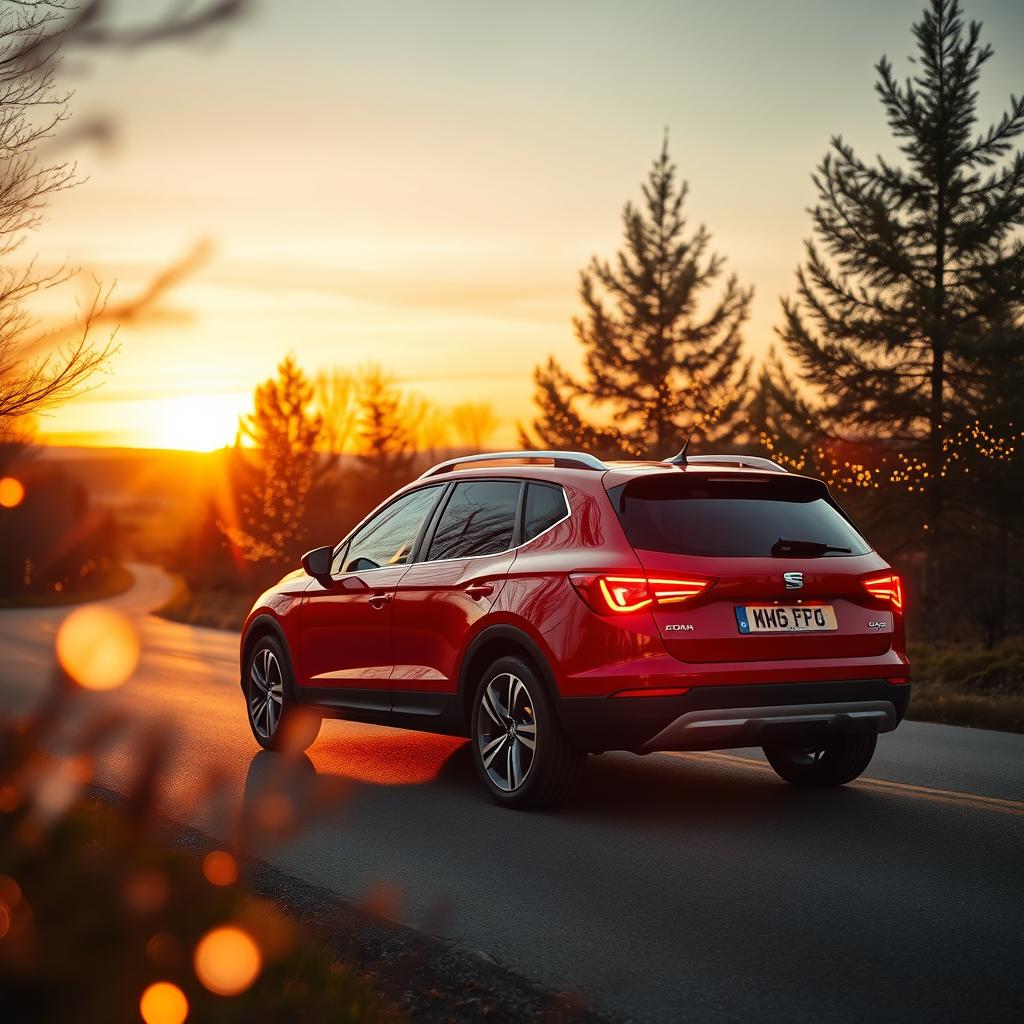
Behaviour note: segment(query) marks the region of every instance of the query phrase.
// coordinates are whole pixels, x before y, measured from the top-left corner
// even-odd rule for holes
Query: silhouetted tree
[[[392,380],[378,366],[369,366],[360,374],[357,392],[358,414],[357,439],[359,467],[357,473],[357,483],[367,503],[374,504],[411,474],[415,456],[415,423],[410,421],[409,412],[403,396]]]
[[[447,447],[451,429],[450,415],[442,408],[428,398],[417,393],[408,393],[404,396],[401,408],[403,416],[411,429],[415,450],[426,455],[429,459],[436,460],[439,450]]]
[[[252,440],[251,454],[236,444],[236,453],[249,467],[248,479],[243,482],[235,503],[238,514],[238,522],[224,522],[222,527],[233,544],[248,562],[295,564],[303,536],[303,521],[307,497],[313,485],[317,458],[316,449],[321,428],[321,418],[310,411],[314,389],[291,355],[278,365],[277,374],[255,390],[253,413],[240,421],[240,433]]]
[[[490,404],[483,402],[467,402],[454,406],[451,411],[452,426],[460,442],[469,448],[481,451],[498,428],[499,420]]]
[[[717,438],[733,434],[739,423],[748,366],[742,359],[741,327],[747,318],[752,291],[741,288],[733,275],[713,294],[724,273],[724,258],[710,252],[710,237],[703,225],[688,235],[683,210],[688,186],[676,183],[676,167],[670,160],[666,141],[644,184],[642,208],[628,202],[623,211],[624,245],[613,264],[596,258],[581,274],[580,296],[586,311],[574,321],[576,336],[585,349],[585,376],[575,379],[553,359],[535,371],[536,401],[540,411],[531,432],[546,447],[581,447],[598,453],[664,457],[675,452],[695,421],[708,423],[706,433]],[[523,442],[531,442],[530,432],[524,431]]]
[[[171,40],[192,38],[244,12],[247,0],[212,0],[121,25],[104,0],[84,0],[80,4],[61,0],[9,0],[0,6],[0,363],[0,430],[12,429],[10,422],[66,400],[79,393],[115,350],[110,341],[94,343],[94,330],[100,322],[116,323],[137,315],[171,285],[194,256],[159,276],[147,292],[129,303],[107,307],[105,294],[98,288],[80,321],[54,331],[42,329],[28,310],[31,297],[72,277],[67,267],[41,274],[30,261],[20,267],[11,260],[31,230],[36,227],[50,198],[75,183],[74,166],[68,162],[45,160],[45,148],[71,139],[60,131],[68,116],[69,94],[56,89],[55,76],[59,56],[67,47],[132,50]]]
[[[917,73],[901,85],[886,57],[877,64],[877,91],[904,159],[864,162],[839,135],[814,176],[819,201],[812,211],[816,239],[807,243],[807,262],[798,271],[798,299],[784,302],[783,338],[804,379],[824,398],[817,415],[827,434],[891,439],[905,457],[911,487],[924,497],[918,520],[924,520],[926,543],[925,604],[934,613],[946,525],[950,440],[969,420],[989,421],[993,376],[1005,362],[1022,359],[1021,303],[1024,298],[1024,250],[1017,232],[1024,219],[1024,154],[1002,162],[1015,138],[1024,130],[1024,99],[1011,98],[1011,108],[996,124],[978,134],[976,127],[977,82],[993,49],[980,43],[980,24],[964,25],[958,0],[932,0],[913,30],[918,50]]]
[[[357,383],[352,373],[339,369],[319,372],[314,379],[314,401],[322,422],[320,445],[323,451],[332,454],[340,454],[347,450],[353,439],[358,418]]]

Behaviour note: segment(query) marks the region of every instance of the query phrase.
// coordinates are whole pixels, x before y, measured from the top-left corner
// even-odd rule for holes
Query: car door
[[[331,582],[327,587],[314,580],[307,590],[300,613],[300,684],[316,691],[316,699],[329,703],[384,710],[390,707],[389,681],[394,663],[392,641],[392,604],[396,586],[406,572],[421,533],[445,486],[436,484],[402,494],[360,526],[336,553]]]
[[[506,579],[518,542],[522,481],[517,479],[475,479],[456,481],[435,515],[424,542],[424,551],[396,584],[393,619],[394,671],[391,679],[393,708],[397,711],[426,713],[442,707],[436,698],[458,692],[457,660],[471,626],[490,609]]]

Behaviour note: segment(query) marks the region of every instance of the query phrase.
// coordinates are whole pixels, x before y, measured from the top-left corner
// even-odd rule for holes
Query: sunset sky
[[[894,154],[873,89],[877,57],[887,53],[903,74],[923,0],[691,0],[677,3],[261,2],[249,18],[205,44],[91,59],[85,70],[70,56],[66,72],[76,118],[110,114],[118,126],[114,147],[76,152],[87,182],[52,205],[46,224],[24,251],[85,266],[124,300],[205,237],[216,245],[212,259],[166,299],[162,320],[121,329],[119,353],[97,389],[54,412],[39,427],[52,442],[207,449],[229,442],[255,387],[290,349],[307,370],[379,362],[402,383],[445,405],[472,398],[493,403],[503,423],[494,443],[513,442],[516,422],[531,416],[531,369],[551,352],[575,367],[581,353],[572,333],[578,271],[593,253],[610,255],[619,242],[621,206],[635,196],[667,126],[671,150],[689,187],[691,223],[704,222],[741,280],[757,289],[747,339],[754,355],[766,351],[809,230],[810,173],[838,132],[864,155]],[[966,16],[980,19],[997,52],[982,80],[981,115],[990,120],[1023,85],[1024,3],[965,0]],[[74,294],[64,293],[48,315],[74,312]]]

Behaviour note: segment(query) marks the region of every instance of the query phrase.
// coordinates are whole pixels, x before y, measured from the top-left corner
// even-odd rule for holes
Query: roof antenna
[[[682,448],[675,456],[664,460],[665,463],[675,465],[687,465],[687,452],[690,441],[698,425],[700,418],[698,417],[693,423]]]

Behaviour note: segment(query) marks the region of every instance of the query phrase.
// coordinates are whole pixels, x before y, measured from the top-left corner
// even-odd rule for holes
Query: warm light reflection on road
[[[462,738],[439,735],[408,732],[381,727],[346,728],[344,736],[332,737],[331,723],[327,723],[321,738],[308,753],[318,773],[342,775],[354,780],[381,786],[419,785],[436,780],[447,762],[467,741]]]

